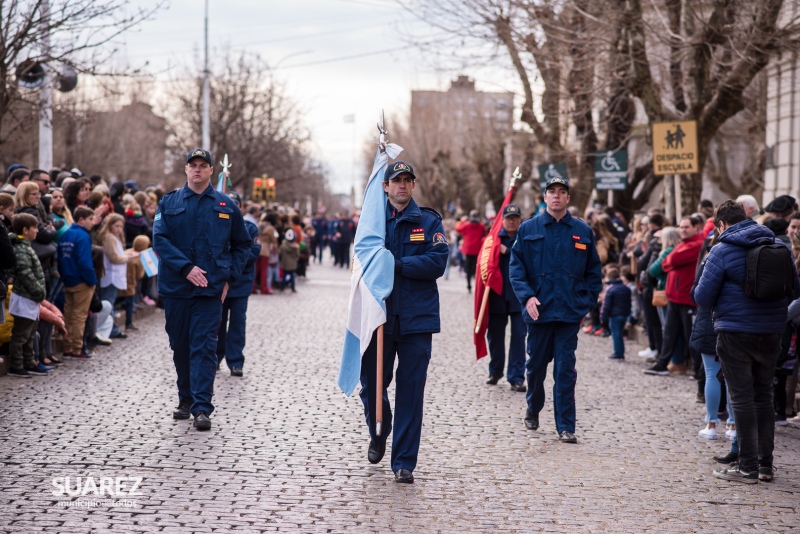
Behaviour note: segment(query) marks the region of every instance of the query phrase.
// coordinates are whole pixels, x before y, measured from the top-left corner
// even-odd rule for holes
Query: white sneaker
[[[736,436],[736,430],[728,429],[727,431],[726,429],[725,435],[729,440],[733,440]]]
[[[654,358],[657,353],[657,351],[653,349],[648,348],[646,349],[638,352],[638,356],[642,358]]]
[[[698,432],[698,436],[705,439],[713,440],[717,439],[716,428],[703,428]]]

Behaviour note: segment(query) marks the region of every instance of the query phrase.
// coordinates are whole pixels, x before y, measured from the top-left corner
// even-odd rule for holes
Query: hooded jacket
[[[748,297],[744,294],[744,284],[746,276],[746,256],[749,249],[762,245],[776,242],[774,235],[769,229],[749,219],[729,227],[719,238],[718,243],[711,250],[705,262],[704,270],[694,292],[695,300],[699,306],[713,308],[714,332],[735,332],[755,334],[782,334],[786,327],[789,298],[785,297],[773,300],[760,300]],[[793,265],[795,299],[800,296],[800,280]]]

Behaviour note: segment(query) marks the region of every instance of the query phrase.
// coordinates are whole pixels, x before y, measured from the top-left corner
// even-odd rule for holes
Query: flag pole
[[[491,289],[489,285],[486,285],[484,291],[477,321],[475,325],[475,334],[480,333],[481,325],[482,325],[490,294]]]
[[[376,423],[375,428],[376,436],[380,436],[382,431],[383,388],[384,346],[384,325],[380,325],[377,330],[377,348],[376,352],[377,356],[376,367],[376,398],[375,403]]]
[[[383,398],[384,354],[384,325],[380,325],[377,330],[376,365],[376,386],[375,390],[376,394],[375,405],[375,428],[376,436],[380,436],[382,431],[383,413]],[[381,121],[378,125],[379,135],[379,151],[385,153],[388,133],[385,128],[385,116],[382,109],[381,117]]]
[[[479,334],[483,321],[488,303],[490,293],[491,289],[489,285],[486,285],[484,291],[478,317],[474,329],[474,334]],[[522,177],[518,166],[512,175],[512,178],[509,190],[515,188]],[[482,276],[480,261],[476,268],[477,269],[476,276]],[[502,217],[502,213],[497,216]]]

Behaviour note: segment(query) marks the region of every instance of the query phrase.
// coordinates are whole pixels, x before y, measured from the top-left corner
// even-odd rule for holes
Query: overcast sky
[[[359,144],[376,135],[375,125],[382,107],[388,115],[405,115],[409,110],[411,89],[446,89],[457,72],[436,67],[402,37],[409,29],[425,31],[420,21],[392,0],[209,0],[210,50],[224,47],[258,53],[275,69],[276,77],[287,84],[289,92],[306,112],[306,122],[312,131],[314,156],[324,162],[330,170],[330,183],[334,192],[348,192],[353,178],[354,139]],[[121,58],[135,65],[148,61],[147,71],[157,73],[163,79],[180,74],[193,64],[197,53],[203,46],[204,0],[170,0],[168,7],[124,37]],[[477,79],[479,89],[494,91],[508,89],[497,85],[497,78],[488,76],[485,71],[463,72]],[[132,5],[153,6],[154,0],[133,0]],[[355,124],[344,124],[343,116],[355,114]],[[362,173],[360,161],[356,172]]]

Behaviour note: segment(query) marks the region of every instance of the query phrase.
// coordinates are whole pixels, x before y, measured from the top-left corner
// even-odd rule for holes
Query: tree
[[[234,187],[248,194],[252,191],[252,178],[266,174],[275,178],[278,199],[284,203],[304,205],[310,198],[312,205],[329,200],[324,169],[310,157],[307,146],[311,134],[303,122],[303,114],[297,105],[286,93],[284,86],[275,80],[270,66],[258,56],[245,53],[235,56],[229,50],[215,56],[221,59],[211,67],[210,86],[211,151],[220,161],[226,152],[232,164],[231,177]],[[181,155],[199,143],[202,121],[202,76],[198,74],[188,79],[174,80],[168,97],[173,103],[170,123],[177,148],[176,161],[182,165]]]
[[[689,118],[698,120],[699,167],[702,173],[712,145],[721,133],[722,124],[746,110],[757,125],[759,121],[759,89],[763,84],[753,83],[775,52],[796,50],[800,31],[797,19],[778,21],[784,0],[712,0],[704,1],[658,0],[643,7],[641,0],[472,0],[398,0],[427,21],[464,39],[495,44],[518,76],[524,97],[520,120],[529,126],[550,161],[566,160],[574,180],[573,201],[584,204],[592,188],[594,151],[603,143],[606,149],[625,148],[635,133],[635,100],[641,105],[648,123]],[[653,175],[651,159],[635,167],[629,189],[615,197],[615,204],[629,212],[642,206],[661,179]],[[681,176],[684,194],[684,212],[695,209],[700,193],[700,176]],[[757,167],[745,172],[750,182]],[[719,183],[730,187],[730,179]],[[541,88],[539,99],[535,90]]]
[[[15,74],[18,65],[27,60],[45,65],[47,69],[57,70],[66,66],[74,68],[77,72],[92,75],[125,74],[125,70],[113,71],[107,66],[116,49],[111,45],[115,38],[149,18],[165,4],[165,0],[153,0],[151,7],[129,9],[127,0],[0,0],[0,145],[29,120],[24,103],[35,103],[38,98],[35,91],[22,89],[16,85]]]

